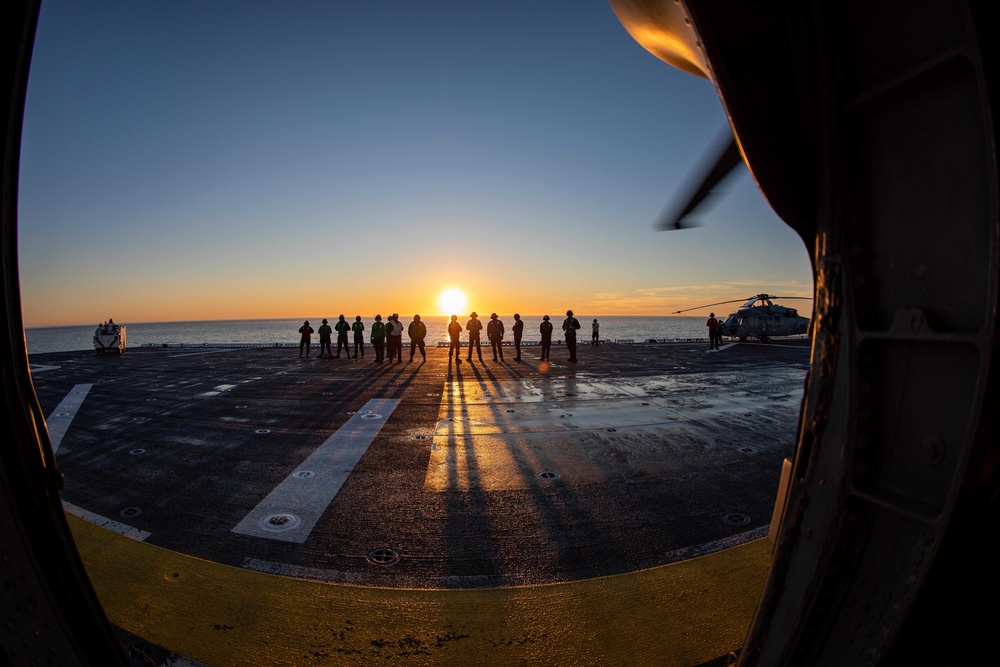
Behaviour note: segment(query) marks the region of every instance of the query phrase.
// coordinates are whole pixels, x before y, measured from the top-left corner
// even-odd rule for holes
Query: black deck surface
[[[119,356],[79,352],[32,355],[33,380],[46,417],[79,384],[93,384],[56,451],[65,482],[63,497],[68,506],[148,532],[147,543],[227,564],[299,576],[368,585],[445,588],[537,584],[619,573],[668,563],[759,536],[769,525],[783,458],[791,456],[808,357],[807,341],[768,345],[740,344],[709,354],[704,344],[581,345],[578,364],[567,364],[565,350],[554,347],[552,368],[543,373],[536,366],[537,349],[527,348],[524,363],[504,362],[448,364],[446,348],[429,348],[427,362],[378,364],[365,360],[299,358],[297,349],[140,348]],[[233,528],[330,436],[373,398],[401,399],[305,541],[299,544],[234,533]],[[378,547],[394,550],[399,562],[386,563],[370,556]]]

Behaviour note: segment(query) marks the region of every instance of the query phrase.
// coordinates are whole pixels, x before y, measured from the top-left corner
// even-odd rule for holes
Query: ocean
[[[126,325],[126,347],[220,346],[224,345],[297,346],[299,339],[298,330],[304,319],[271,319],[140,323],[118,322]],[[706,339],[705,316],[597,316],[601,340],[628,340],[632,341]],[[96,325],[26,328],[28,354],[64,351],[93,350],[92,338]],[[427,316],[422,318],[428,329],[427,343],[431,345],[447,341],[448,316]],[[524,315],[525,328],[523,337],[525,341],[538,340],[542,315]],[[577,338],[582,342],[590,342],[593,316],[576,316],[582,325]],[[550,315],[555,328],[553,340],[561,339],[562,315]],[[507,332],[505,339],[511,338],[510,329],[514,321],[512,315],[499,315]],[[366,328],[366,344],[373,317],[362,317]],[[308,317],[313,328],[318,329],[323,317]],[[404,341],[406,327],[413,317],[400,314],[404,327]],[[490,320],[489,313],[480,318],[484,325],[483,338],[485,342],[485,324]],[[460,317],[459,322],[464,326],[469,317]],[[314,334],[313,343],[318,345],[318,337]]]

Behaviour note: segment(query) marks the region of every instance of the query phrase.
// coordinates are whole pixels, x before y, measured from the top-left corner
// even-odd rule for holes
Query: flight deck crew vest
[[[376,340],[384,339],[386,334],[385,324],[377,321],[373,323],[371,330],[371,338],[373,341]]]

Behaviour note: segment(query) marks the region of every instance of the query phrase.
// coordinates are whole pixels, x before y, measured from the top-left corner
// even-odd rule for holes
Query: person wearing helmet
[[[299,330],[301,336],[300,343],[300,352],[299,356],[303,357],[303,349],[305,352],[306,357],[310,356],[311,335],[314,331],[307,319]]]
[[[361,316],[359,315],[355,317],[355,322],[350,326],[353,332],[354,344],[354,353],[353,358],[358,358],[358,354],[360,349],[361,358],[364,359],[364,338],[363,333],[365,327],[361,320]]]
[[[710,350],[719,349],[718,337],[718,330],[719,322],[715,317],[714,312],[711,312],[706,324],[710,340]]]
[[[396,363],[401,363],[403,326],[399,321],[399,317],[398,313],[393,313],[387,325],[387,339],[389,342],[389,361],[391,362],[394,355],[396,358]]]
[[[562,328],[565,334],[567,348],[570,355],[568,361],[573,363],[577,362],[576,353],[576,331],[580,328],[580,324],[573,314],[572,310],[566,312],[566,318],[563,323]]]
[[[503,324],[496,313],[492,313],[490,317],[490,321],[487,326],[487,334],[493,353],[493,361],[497,362],[499,357],[499,361],[504,361],[502,350],[502,341],[505,329]]]
[[[448,326],[448,333],[450,338],[449,359],[449,363],[454,352],[456,366],[460,364],[460,336],[463,328],[457,320],[457,315],[452,315],[451,320]]]
[[[335,357],[339,359],[342,346],[348,357],[350,357],[350,350],[348,340],[348,333],[350,330],[350,325],[346,321],[345,316],[341,314],[334,328],[337,333],[338,339],[338,347]]]
[[[483,361],[480,342],[480,333],[483,327],[482,323],[478,319],[477,313],[474,310],[470,315],[470,319],[465,327],[469,334],[469,352],[467,358],[468,363],[472,361],[473,346],[475,346],[480,362]]]
[[[318,329],[318,332],[320,340],[321,352],[319,357],[320,359],[332,357],[331,342],[333,329],[328,325],[328,320],[324,318],[321,325]]]
[[[541,324],[540,323],[541,345],[541,355],[538,360],[549,361],[552,334],[553,330],[553,326],[548,315],[545,315]]]
[[[514,340],[515,353],[516,353],[515,359],[516,363],[521,361],[520,352],[520,346],[524,324],[519,314],[515,313],[514,316],[515,323],[512,325],[512,329]]]
[[[375,349],[376,358],[376,362],[380,364],[384,361],[384,352],[386,336],[386,326],[382,321],[381,314],[375,315],[375,321],[372,326],[370,334],[370,340]]]
[[[409,324],[407,332],[410,339],[410,354],[409,361],[413,362],[415,347],[419,350],[424,361],[426,361],[426,357],[424,339],[426,336],[426,326],[421,320],[419,315],[414,315],[413,321]]]
[[[595,318],[592,323],[592,345],[597,346],[599,343],[599,324],[597,319]]]

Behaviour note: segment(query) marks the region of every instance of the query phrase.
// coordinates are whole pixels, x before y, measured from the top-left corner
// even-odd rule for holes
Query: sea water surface
[[[141,323],[117,322],[126,325],[126,347],[227,345],[298,346],[299,337],[298,330],[304,319],[269,319]],[[599,334],[602,341],[631,340],[637,342],[653,339],[679,340],[707,338],[704,316],[595,316],[599,324]],[[93,350],[93,334],[96,329],[96,325],[27,328],[25,332],[29,354],[63,351]],[[428,330],[427,342],[432,345],[448,340],[447,328],[450,318],[446,316],[422,316]],[[527,341],[538,340],[542,315],[525,315],[521,318],[525,323],[523,339]],[[577,332],[578,340],[590,341],[593,316],[577,315],[582,328]],[[562,339],[561,326],[565,316],[550,315],[554,327],[553,340]],[[510,329],[514,322],[512,315],[499,315],[507,332],[504,339],[511,339]],[[373,318],[362,316],[367,341]],[[313,328],[317,330],[324,316],[308,318]],[[406,341],[406,329],[413,316],[401,316]],[[463,315],[458,320],[463,327],[463,342],[467,339],[464,327],[469,318]],[[485,326],[489,319],[488,313],[481,320],[484,325],[483,338],[485,342]],[[318,345],[318,336],[313,334],[313,343]],[[330,319],[331,327],[337,319]]]

